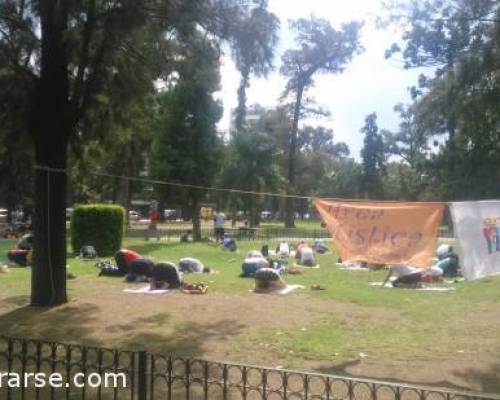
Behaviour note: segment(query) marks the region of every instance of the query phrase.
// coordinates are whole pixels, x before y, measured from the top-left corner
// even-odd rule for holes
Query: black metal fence
[[[261,241],[283,239],[289,239],[289,240],[306,238],[311,239],[323,238],[325,239],[330,238],[328,231],[320,228],[316,229],[296,228],[261,228],[251,229],[229,228],[225,230],[228,235],[238,240],[252,240]],[[158,229],[158,233],[162,240],[175,241],[179,241],[182,235],[186,234],[192,230],[185,228],[166,228],[162,229]],[[148,228],[141,226],[132,228],[127,230],[126,236],[132,238],[145,238],[148,234]],[[202,238],[209,239],[215,239],[215,234],[213,229],[204,227],[201,231]]]
[[[298,228],[271,228],[241,229],[236,228],[234,229],[226,229],[226,233],[238,240],[254,240],[258,241],[277,240],[281,239],[285,240],[312,239],[329,239],[331,236],[327,230],[320,228],[316,229]],[[175,241],[179,241],[181,236],[190,232],[190,229],[168,228],[158,230],[160,236],[162,240]],[[148,230],[144,227],[135,227],[127,230],[126,236],[130,238],[146,238]],[[444,226],[440,228],[438,235],[441,238],[453,238],[454,234],[451,228]],[[213,229],[207,228],[203,228],[201,231],[202,238],[209,239],[215,239],[215,234]]]
[[[386,382],[381,381],[267,368],[255,366],[187,359],[144,352],[123,351],[76,345],[0,337],[0,399],[127,399],[136,400],[177,399],[196,400],[200,399],[247,400],[292,400],[301,399],[344,400],[500,400],[500,396]],[[37,387],[36,377],[38,373],[59,374],[56,387],[51,386]],[[107,380],[105,374],[122,374],[122,378]],[[16,385],[14,374],[20,374],[20,385]],[[28,373],[30,378],[25,386],[23,381]]]

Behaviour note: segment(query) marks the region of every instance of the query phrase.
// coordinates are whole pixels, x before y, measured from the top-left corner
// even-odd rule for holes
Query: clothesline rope
[[[134,177],[107,173],[105,172],[89,171],[90,176],[91,175],[126,180],[151,184],[184,188],[191,189],[213,191],[237,194],[256,195],[283,198],[290,198],[306,200],[313,200],[314,197],[288,194],[282,193],[264,192],[250,191],[228,188],[222,188],[173,182],[152,179],[140,177]],[[345,198],[322,198],[326,200],[341,202],[350,202],[355,203],[364,202],[387,203],[399,203],[402,201],[390,200],[349,199]],[[58,173],[67,173],[66,169],[50,167],[36,164],[35,169]],[[424,204],[451,204],[451,203],[435,201],[412,201],[409,203]]]

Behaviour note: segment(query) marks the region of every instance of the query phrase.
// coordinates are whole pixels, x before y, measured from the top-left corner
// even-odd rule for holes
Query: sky
[[[378,118],[378,126],[383,129],[398,130],[398,117],[392,108],[399,102],[407,103],[411,101],[408,88],[416,83],[421,70],[404,70],[400,60],[392,59],[387,60],[384,56],[385,51],[392,43],[400,40],[402,33],[393,27],[382,30],[375,28],[375,18],[383,13],[382,0],[269,0],[269,9],[277,15],[281,22],[280,41],[275,62],[276,70],[266,78],[252,78],[250,87],[247,92],[247,106],[257,103],[267,107],[273,107],[279,104],[279,98],[285,86],[285,80],[279,73],[281,55],[289,48],[294,47],[293,34],[288,28],[288,20],[299,18],[306,18],[312,15],[328,19],[335,28],[339,29],[341,23],[356,20],[365,22],[361,35],[361,43],[366,51],[355,57],[342,74],[334,75],[316,75],[315,80],[315,87],[308,92],[308,96],[314,97],[318,105],[325,107],[332,113],[330,117],[304,121],[310,125],[320,125],[333,129],[336,141],[346,142],[351,150],[351,155],[358,159],[363,143],[363,136],[360,131],[368,114],[376,111]],[[239,75],[229,54],[223,57],[221,72],[222,78],[222,89],[217,95],[223,102],[224,114],[219,124],[220,131],[228,131],[230,124],[230,114],[237,104],[237,90],[239,83]]]

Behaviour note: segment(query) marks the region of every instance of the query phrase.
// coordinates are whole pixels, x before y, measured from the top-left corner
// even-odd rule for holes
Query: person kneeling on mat
[[[130,272],[130,264],[133,260],[141,258],[140,254],[134,251],[125,249],[120,249],[115,255],[115,261],[118,268],[121,272],[123,277]]]
[[[151,290],[167,289],[179,289],[182,284],[181,276],[175,264],[168,262],[162,262],[155,264],[152,270]]]
[[[269,268],[270,265],[267,259],[266,260],[260,252],[250,252],[244,260],[242,266],[242,272],[241,277],[251,277],[255,275],[257,271],[263,268]]]
[[[203,264],[199,260],[192,258],[186,257],[188,258],[182,258],[179,262],[179,270],[181,273],[190,274],[199,274],[204,273],[206,269]]]
[[[444,277],[455,277],[458,275],[459,265],[459,258],[457,254],[453,251],[453,247],[448,244],[443,244],[438,247],[437,252],[438,262],[433,266],[442,269]]]
[[[152,277],[152,272],[154,268],[155,264],[152,260],[143,258],[138,258],[130,262],[129,267],[129,273],[125,276],[126,282],[144,282],[148,280],[148,279]]]
[[[299,255],[298,260],[298,264],[303,266],[312,267],[316,265],[312,248],[307,245],[308,244],[302,244],[304,245],[299,245],[297,252]]]
[[[254,292],[259,293],[268,293],[286,288],[286,284],[281,278],[280,274],[276,270],[269,268],[261,268],[256,272],[254,276],[255,282]]]

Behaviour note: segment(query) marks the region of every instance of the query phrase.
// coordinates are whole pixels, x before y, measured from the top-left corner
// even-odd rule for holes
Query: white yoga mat
[[[316,265],[311,267],[302,265],[296,263],[295,262],[293,266],[297,268],[308,269],[318,269],[320,268],[320,264],[316,264]]]
[[[426,286],[424,285],[423,287],[414,289],[410,288],[397,288],[400,289],[407,289],[421,291],[451,291],[456,289],[454,287],[432,286]],[[382,286],[383,282],[374,282],[369,284],[371,285],[369,286],[382,288]],[[396,287],[392,286],[392,282],[387,282],[383,288],[386,289],[396,289]]]
[[[306,288],[302,285],[298,285],[297,284],[293,285],[289,285],[276,293],[281,294],[283,295],[288,294],[298,289],[302,289]]]
[[[146,286],[139,289],[133,289],[127,288],[123,290],[125,293],[138,294],[150,294],[155,295],[164,294],[168,292],[168,290],[167,289],[153,290],[150,289],[150,286]]]

